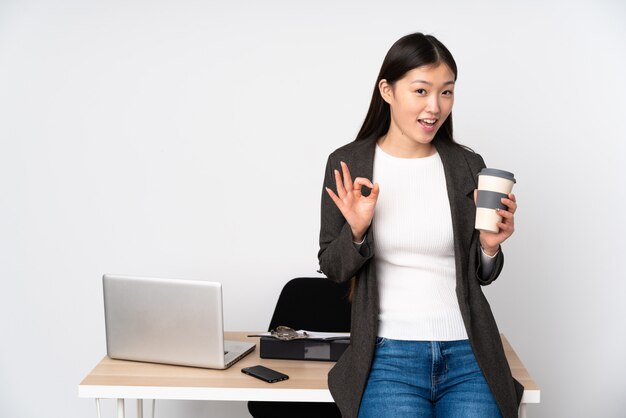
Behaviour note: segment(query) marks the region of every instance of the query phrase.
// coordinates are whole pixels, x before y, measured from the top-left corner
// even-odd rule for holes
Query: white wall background
[[[223,281],[227,330],[265,329],[281,286],[293,276],[316,276],[321,183],[327,154],[353,139],[362,121],[382,58],[396,38],[416,30],[435,34],[452,50],[460,68],[454,116],[456,139],[480,152],[489,165],[512,170],[518,179],[517,233],[506,245],[507,267],[499,280],[486,290],[499,324],[542,389],[542,404],[528,408],[531,417],[624,417],[626,363],[624,246],[626,101],[626,7],[624,1],[480,2],[442,1],[263,1],[0,1],[0,413],[1,417],[95,416],[93,401],[77,398],[77,384],[105,353],[101,276],[104,272],[211,279]],[[160,402],[159,417],[247,416],[244,403]]]

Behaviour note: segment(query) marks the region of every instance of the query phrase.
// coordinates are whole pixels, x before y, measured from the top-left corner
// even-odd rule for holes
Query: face
[[[413,141],[419,144],[429,144],[438,130],[451,112],[454,100],[454,74],[446,64],[440,64],[436,66],[424,66],[416,68],[406,73],[403,78],[396,81],[393,85],[389,85],[386,80],[381,80],[378,87],[384,100],[391,106],[391,124],[388,136],[393,136],[397,139]]]

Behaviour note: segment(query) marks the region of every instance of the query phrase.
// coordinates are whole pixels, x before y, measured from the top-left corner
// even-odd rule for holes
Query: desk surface
[[[259,338],[246,336],[255,332],[227,332],[224,337],[229,340],[254,341],[257,345],[255,350],[226,370],[217,370],[116,360],[104,357],[79,385],[79,397],[92,398],[169,399],[198,400],[228,400],[245,401],[250,400],[331,402],[332,398],[327,388],[327,374],[335,362],[263,359],[259,358]],[[522,402],[529,403],[538,403],[540,399],[540,389],[533,380],[504,336],[502,334],[504,349],[514,377],[526,388]],[[241,368],[261,364],[291,376],[288,380],[270,384],[241,373]]]

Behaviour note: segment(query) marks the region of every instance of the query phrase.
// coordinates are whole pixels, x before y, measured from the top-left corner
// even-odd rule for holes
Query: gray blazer
[[[477,273],[480,266],[479,233],[474,229],[475,207],[472,193],[477,187],[477,174],[485,165],[481,156],[458,145],[435,140],[434,144],[443,163],[453,223],[456,276],[456,293],[467,333],[475,355],[504,418],[518,417],[518,409],[523,392],[523,386],[513,378],[505,356],[498,329],[489,305],[480,287],[489,284],[497,278],[503,266],[503,252],[499,252],[490,277],[482,279]],[[321,271],[334,282],[344,282],[356,276],[356,284],[351,311],[351,344],[329,373],[329,389],[344,418],[356,418],[374,354],[378,325],[379,299],[376,274],[375,239],[371,230],[367,234],[364,244],[358,249],[353,245],[350,226],[323,188],[322,193],[319,262]],[[347,162],[352,178],[363,177],[372,180],[376,137],[352,142],[334,151],[328,158],[323,186],[336,190],[333,170],[338,169],[341,173],[340,161]],[[369,189],[363,187],[363,195],[369,195]],[[381,193],[386,192],[381,184]]]

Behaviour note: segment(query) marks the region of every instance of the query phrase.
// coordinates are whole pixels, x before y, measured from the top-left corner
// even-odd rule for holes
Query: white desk
[[[254,341],[257,345],[255,350],[227,370],[216,370],[116,360],[104,357],[78,386],[78,395],[82,398],[109,398],[118,399],[118,418],[124,418],[124,399],[218,400],[223,401],[282,401],[329,402],[333,401],[327,386],[327,375],[334,362],[261,359],[259,355],[259,339],[245,337],[255,332],[227,332],[225,338],[231,340]],[[506,355],[513,375],[525,388],[519,417],[526,418],[526,403],[540,403],[540,389],[533,380],[504,336],[502,336]],[[287,374],[291,377],[285,381],[269,384],[241,373],[241,368],[260,364]],[[142,417],[143,403],[138,401],[138,415]]]

